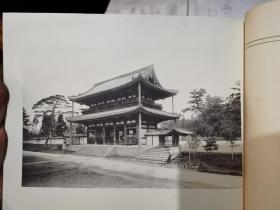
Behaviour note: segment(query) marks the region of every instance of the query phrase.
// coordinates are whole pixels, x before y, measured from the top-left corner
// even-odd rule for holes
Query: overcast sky
[[[243,57],[243,20],[237,19],[229,19],[186,17],[131,16],[111,15],[62,15],[39,14],[29,15],[16,19],[14,26],[20,38],[23,51],[21,58],[23,73],[24,94],[23,105],[30,114],[32,105],[42,98],[55,94],[61,94],[67,96],[76,95],[91,88],[95,83],[153,64],[158,78],[164,87],[178,90],[179,94],[175,98],[175,111],[179,112],[186,106],[190,91],[197,88],[205,88],[210,95],[226,97],[230,93],[230,89],[236,81],[242,79]],[[171,111],[171,99],[167,99],[162,102],[166,111]]]

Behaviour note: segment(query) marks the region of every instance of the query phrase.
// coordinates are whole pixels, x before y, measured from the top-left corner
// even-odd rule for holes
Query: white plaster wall
[[[50,138],[48,141],[48,144],[57,144],[62,145],[64,143],[64,139],[63,138],[59,138],[53,139]],[[45,144],[46,140],[44,139],[40,139],[42,140],[30,140],[24,141],[24,143],[37,144]]]
[[[159,146],[159,137],[157,136],[152,136],[154,137],[150,136],[147,136],[147,145],[150,146]]]

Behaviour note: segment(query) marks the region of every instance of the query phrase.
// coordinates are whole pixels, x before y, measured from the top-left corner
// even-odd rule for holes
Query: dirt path
[[[53,154],[34,152],[30,152],[24,151],[23,156],[23,186],[70,187],[87,187],[140,188],[186,188],[205,189],[214,188],[218,189],[225,188],[240,188],[242,183],[242,177],[202,173],[190,170],[174,168],[169,168],[161,166],[146,164],[127,160],[97,157],[89,157],[70,155]]]

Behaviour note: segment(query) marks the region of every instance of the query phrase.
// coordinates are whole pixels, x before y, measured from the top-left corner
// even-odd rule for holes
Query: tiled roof
[[[163,88],[156,77],[154,71],[154,65],[150,65],[135,71],[115,77],[108,80],[107,80],[97,83],[89,90],[76,96],[70,96],[69,98],[74,101],[82,98],[86,98],[89,96],[95,95],[115,88],[120,87],[129,83],[137,79],[140,74],[142,76],[141,77],[145,79],[150,77],[151,75],[156,80],[156,84],[150,84],[152,85],[163,90],[176,93],[176,91]]]
[[[150,131],[145,134],[147,136],[161,136],[172,135],[173,132],[174,134],[174,132],[180,135],[193,135],[193,132],[182,128],[172,128],[174,129],[170,129],[160,130]]]
[[[168,112],[156,109],[149,108],[147,107],[143,107],[143,110],[148,112],[149,113],[157,115],[161,115],[167,117],[178,118],[182,115],[178,114],[175,114]]]
[[[188,134],[193,135],[193,132],[192,131],[181,128],[176,128],[172,129],[172,130],[180,134],[181,134],[190,135]]]
[[[140,107],[138,106],[130,106],[132,107],[128,107],[117,109],[109,110],[107,111],[94,113],[81,115],[76,117],[71,117],[67,119],[68,121],[73,122],[81,122],[91,120],[95,120],[109,117],[114,116],[116,116],[129,113],[135,111]]]
[[[164,129],[166,130],[159,130],[149,131],[144,134],[147,136],[158,136],[167,135],[167,133],[168,133],[172,130],[168,129]]]
[[[159,117],[171,119],[175,119],[180,117],[180,115],[167,112],[159,110],[149,108],[141,106],[142,105],[136,105],[138,106],[134,106],[117,109],[110,110],[102,112],[98,112],[89,114],[82,115],[75,117],[69,117],[67,120],[71,122],[81,122],[94,120],[98,120],[111,117],[117,117],[122,115],[126,115],[131,113],[141,111],[147,114],[154,115]]]

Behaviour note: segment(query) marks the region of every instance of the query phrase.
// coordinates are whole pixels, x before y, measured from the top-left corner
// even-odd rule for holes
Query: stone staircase
[[[165,147],[154,147],[145,151],[144,151],[142,155],[136,156],[136,159],[144,162],[160,164],[165,164],[170,154],[170,149]]]

